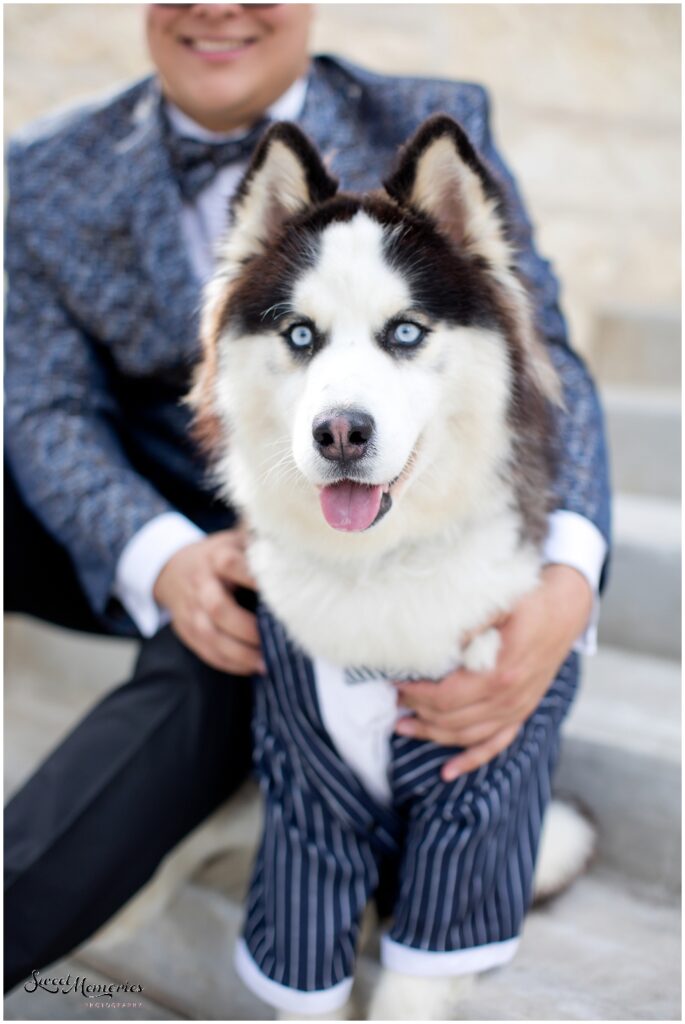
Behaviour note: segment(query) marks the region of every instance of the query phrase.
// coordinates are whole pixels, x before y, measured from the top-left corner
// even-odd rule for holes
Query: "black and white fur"
[[[480,671],[495,665],[500,634],[490,629],[464,647],[461,638],[513,604],[536,585],[551,499],[552,433],[551,405],[559,400],[559,384],[535,330],[527,295],[514,267],[500,192],[458,124],[440,114],[426,122],[401,153],[396,171],[379,192],[362,196],[340,194],[315,150],[294,125],[274,125],[262,142],[235,201],[233,219],[206,302],[203,326],[204,355],[191,397],[202,438],[212,449],[222,492],[241,512],[250,530],[249,561],[261,594],[295,640],[311,655],[342,665],[366,665],[392,673],[438,677],[461,664]],[[439,1018],[453,1015],[457,980],[387,978],[380,982],[370,1010],[371,1019]],[[537,889],[546,893],[564,886],[587,859],[593,837],[582,821],[572,817],[558,845],[549,826],[543,833]],[[367,528],[346,527],[338,508],[331,527],[325,494],[380,495],[378,513]],[[369,438],[350,434],[349,452],[337,434],[316,434],[317,424],[352,420],[360,411],[373,421]],[[354,699],[365,699],[362,685],[354,689]],[[551,818],[566,813],[553,805]]]

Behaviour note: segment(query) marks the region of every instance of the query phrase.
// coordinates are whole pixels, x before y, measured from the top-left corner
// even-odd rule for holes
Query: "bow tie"
[[[168,117],[163,115],[163,133],[173,172],[183,197],[186,201],[193,202],[201,191],[209,185],[219,171],[230,164],[248,159],[251,155],[269,123],[269,118],[263,118],[255,124],[245,136],[224,142],[212,143],[177,134],[169,122]]]

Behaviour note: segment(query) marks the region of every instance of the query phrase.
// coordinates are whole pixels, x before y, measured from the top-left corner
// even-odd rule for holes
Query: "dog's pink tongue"
[[[320,493],[321,508],[327,523],[334,528],[343,531],[361,531],[369,527],[377,517],[381,505],[382,489],[380,485],[368,486],[349,481],[345,481],[324,487]]]

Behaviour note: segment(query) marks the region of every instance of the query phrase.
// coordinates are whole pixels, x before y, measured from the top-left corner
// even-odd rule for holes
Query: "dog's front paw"
[[[358,1016],[352,999],[349,999],[341,1008],[323,1013],[318,1013],[311,1017],[301,1014],[297,1014],[280,1011],[276,1014],[276,1019],[280,1021],[299,1021],[316,1020],[329,1021],[340,1020],[344,1021],[349,1020],[357,1020]]]
[[[470,993],[474,979],[473,975],[453,977],[409,976],[384,968],[372,997],[367,1014],[367,1020],[457,1020],[460,1002]]]
[[[464,668],[474,672],[482,672],[494,669],[501,644],[501,638],[499,630],[495,628],[490,628],[475,636],[464,650],[462,655]]]

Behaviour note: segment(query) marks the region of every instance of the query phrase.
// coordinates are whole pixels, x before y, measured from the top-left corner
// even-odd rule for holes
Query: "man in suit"
[[[496,671],[483,677],[459,671],[429,688],[417,686],[400,698],[417,713],[402,729],[466,749],[445,766],[445,778],[483,764],[508,745],[539,701],[574,641],[592,646],[597,590],[609,540],[609,496],[602,420],[593,385],[581,360],[569,349],[554,275],[532,246],[531,228],[513,180],[492,143],[486,92],[478,85],[378,76],[333,58],[307,56],[309,5],[149,5],[146,15],[149,49],[158,73],[105,100],[30,127],[10,148],[7,233],[6,434],[8,453],[6,606],[76,628],[143,637],[135,674],[88,715],[13,798],[6,811],[6,983],[8,987],[83,941],[147,880],[163,856],[246,778],[250,757],[250,676],[262,667],[254,616],[239,595],[251,582],[235,517],[215,499],[201,458],[190,439],[189,411],[181,404],[197,349],[197,310],[227,206],[266,119],[295,120],[312,138],[345,189],[371,189],[388,172],[397,148],[426,116],[442,109],[460,121],[507,191],[521,269],[534,291],[538,321],[564,385],[556,512],[552,514],[542,583],[501,625],[504,643]]]

